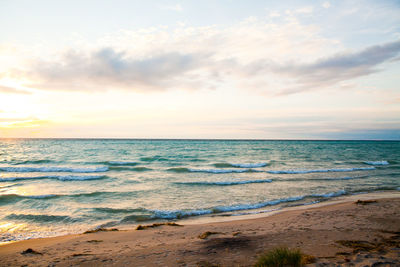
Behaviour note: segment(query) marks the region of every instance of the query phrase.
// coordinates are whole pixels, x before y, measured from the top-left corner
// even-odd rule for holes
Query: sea
[[[308,205],[329,200],[341,196],[380,191],[400,191],[400,141],[330,141],[260,140],[157,140],[115,139],[0,139],[0,243],[28,239],[78,233],[97,228],[129,228],[139,224],[200,218],[226,217],[270,212],[288,207]]]

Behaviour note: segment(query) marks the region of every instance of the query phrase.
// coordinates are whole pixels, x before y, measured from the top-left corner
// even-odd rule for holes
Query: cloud
[[[9,70],[10,78],[18,80],[24,86],[41,90],[85,91],[128,90],[139,92],[151,92],[180,89],[195,90],[218,88],[238,88],[245,91],[255,91],[273,95],[281,95],[322,89],[334,86],[344,87],[350,80],[372,74],[380,71],[379,67],[384,63],[396,60],[400,51],[400,41],[385,43],[356,51],[339,53],[343,48],[339,41],[323,37],[318,26],[301,24],[293,14],[277,21],[252,17],[228,27],[207,26],[201,27],[179,26],[172,28],[155,27],[133,31],[122,31],[105,37],[98,41],[87,44],[83,43],[78,47],[68,47],[52,56],[45,58],[30,60],[31,64],[19,70]],[[300,12],[312,12],[312,7],[300,9]]]
[[[169,52],[143,58],[134,58],[130,57],[124,52],[118,52],[111,48],[104,48],[89,54],[87,54],[71,51],[63,55],[61,62],[45,61],[35,63],[35,71],[30,74],[40,83],[31,85],[39,88],[50,89],[73,90],[95,90],[99,91],[114,88],[119,88],[139,91],[148,90],[164,90],[170,87],[170,83],[178,77],[186,75],[192,70],[200,68],[209,56],[205,54],[184,54],[177,52]]]
[[[19,94],[31,94],[30,92],[14,88],[6,86],[0,85],[0,93],[4,93]]]
[[[256,83],[260,87],[268,84],[268,77],[277,76],[284,77],[281,82],[282,88],[274,88],[273,94],[283,95],[327,88],[360,77],[369,75],[379,71],[378,66],[386,62],[392,61],[400,53],[400,41],[397,41],[369,47],[355,52],[339,53],[329,57],[317,59],[309,63],[281,62],[270,59],[261,59],[244,62],[238,54],[221,58],[221,53],[217,51],[180,52],[168,51],[144,57],[129,56],[127,52],[118,52],[111,48],[104,48],[91,53],[83,53],[71,51],[64,54],[59,61],[37,61],[33,70],[29,75],[39,82],[28,86],[51,90],[89,90],[99,91],[117,88],[138,91],[161,91],[173,88],[195,89],[208,88],[215,84],[231,81],[236,82],[238,86],[246,87]]]
[[[384,44],[368,47],[358,52],[337,54],[333,56],[321,59],[311,63],[305,64],[289,64],[278,66],[266,66],[270,69],[278,73],[285,74],[296,79],[296,87],[291,89],[284,90],[280,93],[287,94],[308,90],[312,90],[331,86],[341,82],[368,75],[379,71],[378,66],[383,63],[390,61],[400,53],[400,41],[396,41]]]

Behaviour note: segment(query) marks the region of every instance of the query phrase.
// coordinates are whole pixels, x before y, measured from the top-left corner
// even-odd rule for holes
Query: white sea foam
[[[372,165],[389,165],[389,162],[387,161],[364,161],[365,164]]]
[[[104,172],[108,171],[109,168],[106,166],[102,166],[104,167],[92,168],[82,168],[62,167],[0,167],[0,171],[9,172],[66,172],[83,173]]]
[[[184,211],[186,210],[173,210],[169,211],[165,210],[151,210],[154,214],[153,218],[172,219],[187,217],[192,216],[197,216],[210,214],[215,213],[236,211],[245,210],[249,210],[256,209],[268,206],[276,205],[281,203],[298,201],[304,199],[306,196],[299,196],[297,197],[293,197],[282,199],[280,199],[264,202],[252,204],[243,204],[228,206],[220,206],[210,209],[203,209]]]
[[[276,209],[260,210],[258,211],[244,212],[232,214],[232,216],[238,216],[249,215],[256,214],[267,213],[280,210],[283,208],[276,208]]]
[[[360,168],[344,168],[324,169],[308,169],[302,170],[304,169],[292,170],[273,170],[267,171],[268,173],[275,174],[300,174],[315,173],[334,172],[344,172],[361,171],[374,170],[377,168],[373,167],[362,167]]]
[[[180,210],[173,210],[169,211],[161,210],[153,210],[151,211],[155,213],[154,214],[153,218],[169,219],[184,218],[182,217],[196,216],[205,215],[213,213],[212,210],[206,209],[201,209],[197,210],[192,210],[188,211]]]
[[[323,197],[327,198],[334,197],[346,194],[347,192],[344,190],[339,190],[341,191],[327,193],[325,194],[314,194],[310,196],[317,197]]]

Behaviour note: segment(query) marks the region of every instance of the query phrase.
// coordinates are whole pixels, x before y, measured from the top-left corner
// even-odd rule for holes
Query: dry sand
[[[252,266],[256,261],[258,256],[267,250],[279,246],[287,246],[293,248],[299,248],[305,253],[316,257],[316,262],[310,266],[400,266],[400,192],[396,193],[366,194],[342,199],[334,202],[288,210],[265,217],[219,222],[196,224],[180,222],[183,226],[165,225],[141,230],[113,231],[102,231],[94,233],[22,241],[0,246],[0,266],[7,266]],[[203,239],[198,237],[208,231],[214,233]],[[375,200],[370,202],[355,203],[358,199]]]

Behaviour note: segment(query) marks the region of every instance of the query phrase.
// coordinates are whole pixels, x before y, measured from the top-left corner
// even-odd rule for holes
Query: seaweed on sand
[[[151,225],[138,225],[136,228],[136,230],[144,230],[149,228],[153,228],[165,225],[170,226],[184,226],[173,222],[169,222],[167,223],[155,223]]]

